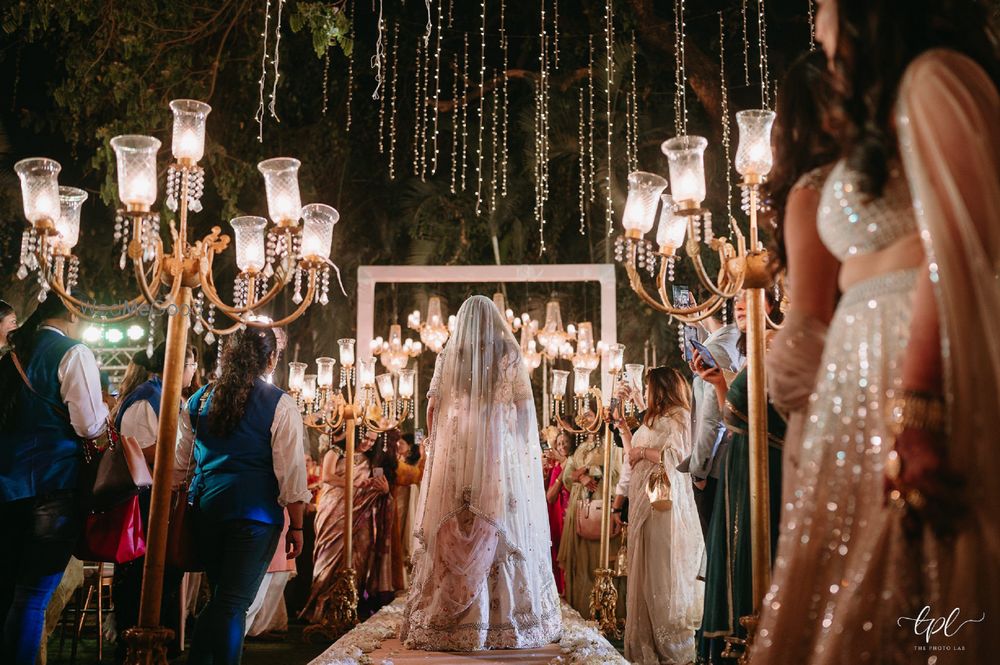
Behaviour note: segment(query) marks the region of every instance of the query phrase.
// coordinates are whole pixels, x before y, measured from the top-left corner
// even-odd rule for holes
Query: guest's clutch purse
[[[651,507],[656,510],[661,511],[666,511],[672,509],[672,489],[669,477],[662,463],[650,475],[647,482],[646,491]]]

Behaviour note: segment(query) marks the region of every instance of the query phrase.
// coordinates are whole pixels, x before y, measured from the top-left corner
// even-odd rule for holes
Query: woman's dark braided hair
[[[264,375],[278,347],[274,332],[270,328],[258,329],[249,327],[228,336],[221,357],[221,375],[214,385],[208,417],[210,430],[217,436],[228,437],[236,428],[244,415],[249,397],[255,381]]]

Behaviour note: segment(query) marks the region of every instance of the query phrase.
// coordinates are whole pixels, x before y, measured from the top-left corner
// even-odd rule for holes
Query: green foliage
[[[305,29],[311,33],[313,47],[318,58],[324,57],[332,45],[339,45],[345,55],[350,56],[353,50],[354,42],[351,23],[342,6],[323,2],[298,2],[288,22],[292,30],[297,33]]]

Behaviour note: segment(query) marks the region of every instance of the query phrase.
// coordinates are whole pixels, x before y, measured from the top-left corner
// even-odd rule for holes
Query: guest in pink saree
[[[390,491],[389,482],[384,475],[376,476],[367,453],[377,441],[378,435],[370,431],[365,437],[359,439],[354,465],[353,567],[356,572],[359,593],[371,597],[392,591],[391,537],[395,512]],[[300,615],[312,623],[320,623],[327,614],[329,605],[333,602],[333,586],[337,573],[343,565],[344,547],[344,472],[345,462],[341,450],[333,446],[324,456],[322,468],[322,487],[315,520],[316,539],[314,553],[314,574],[311,594]]]
[[[548,507],[553,571],[560,596],[564,594],[564,574],[558,563],[558,553],[564,526],[565,515],[569,502],[569,492],[561,481],[563,466],[570,452],[571,440],[570,436],[564,432],[560,432],[555,438],[554,445],[544,454],[547,460],[546,471],[547,469],[546,496]]]

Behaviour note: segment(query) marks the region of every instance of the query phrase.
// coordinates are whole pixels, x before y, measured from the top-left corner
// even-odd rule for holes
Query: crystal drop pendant
[[[166,197],[165,202],[167,207],[172,211],[177,211],[177,200],[172,193]]]
[[[325,292],[320,295],[319,301],[321,305],[327,305],[329,301],[328,294]]]
[[[21,264],[16,274],[17,274],[18,279],[23,280],[27,276],[28,272],[27,267],[23,264]]]
[[[44,303],[47,298],[47,291],[44,287],[39,293],[37,297],[38,302],[40,303]]]
[[[203,326],[200,319],[196,319],[192,329],[195,334],[201,334],[204,330]]]
[[[214,334],[210,331],[205,335],[204,340],[205,342],[210,345],[214,344],[215,340],[215,338]]]
[[[296,291],[293,296],[292,300],[296,305],[300,304],[303,300],[303,298],[302,294],[298,291]]]

